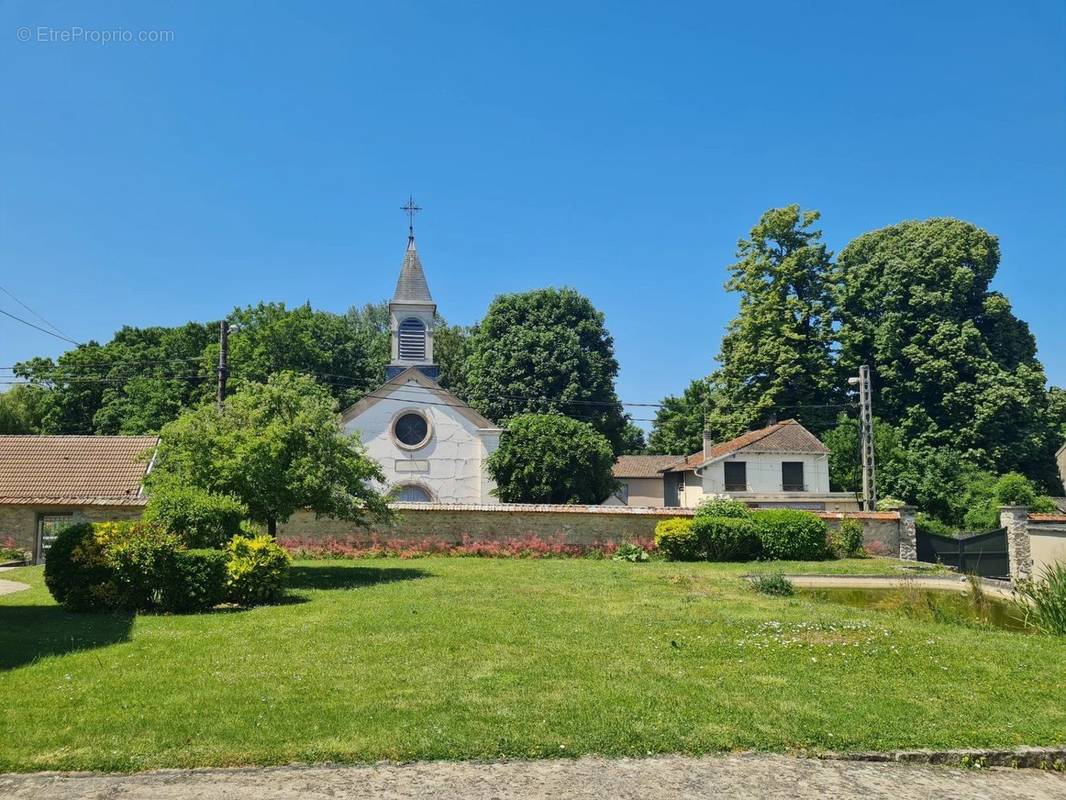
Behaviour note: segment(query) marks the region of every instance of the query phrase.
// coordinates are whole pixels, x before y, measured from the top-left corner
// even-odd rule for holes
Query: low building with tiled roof
[[[672,455],[623,455],[618,458],[612,471],[619,484],[618,490],[603,503],[611,506],[660,507],[666,505],[664,491],[665,487],[664,470],[681,460],[682,456]]]
[[[154,436],[56,436],[2,435],[0,439],[0,540],[10,539],[33,555],[35,561],[42,560],[55,533],[64,525],[79,521],[137,518],[147,501],[140,488],[159,438]]]
[[[606,502],[633,505],[646,501],[653,506],[660,492],[663,506],[695,507],[705,496],[728,496],[743,500],[754,507],[792,507],[823,511],[857,510],[858,502],[853,494],[830,492],[828,461],[829,449],[796,420],[784,420],[724,442],[715,442],[707,437],[702,450],[686,457],[664,456],[622,456],[615,465],[615,476],[624,485],[619,493]],[[650,469],[655,459],[661,459],[660,481],[651,481],[643,475],[628,475]]]

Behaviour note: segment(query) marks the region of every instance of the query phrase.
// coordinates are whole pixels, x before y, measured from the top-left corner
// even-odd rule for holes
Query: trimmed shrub
[[[162,576],[159,594],[159,606],[162,610],[176,613],[205,611],[226,600],[227,571],[227,553],[216,549],[193,549],[176,551],[166,574]]]
[[[105,545],[95,534],[93,525],[89,523],[79,523],[67,527],[60,531],[49,550],[44,572],[45,584],[56,601],[72,611],[84,611],[114,608],[117,604],[117,589],[113,570],[108,561]]]
[[[855,556],[862,552],[863,536],[863,527],[856,519],[846,518],[841,520],[839,526],[830,532],[830,545],[834,555],[838,558],[845,558]]]
[[[658,550],[662,552],[668,560],[681,561],[690,561],[699,559],[699,550],[698,541],[693,529],[693,523],[692,519],[674,518],[661,521],[655,527],[655,543]]]
[[[106,560],[112,570],[117,594],[116,607],[132,610],[147,610],[158,606],[161,588],[173,569],[174,562],[181,545],[177,537],[155,526],[136,523],[101,523],[94,526],[97,540],[104,544]]]
[[[1055,502],[1050,496],[1044,495],[1040,495],[1035,498],[1033,503],[1030,507],[1030,512],[1034,513],[1055,514],[1059,513],[1059,509]]]
[[[895,511],[907,505],[907,503],[900,499],[889,496],[878,499],[876,506],[876,510],[880,512],[883,511]]]
[[[806,511],[790,509],[774,509],[760,511],[754,514],[753,518],[757,533],[762,546],[762,557],[771,560],[823,560],[828,554],[827,534],[828,530],[826,522],[814,514]]]
[[[712,498],[700,502],[696,511],[696,518],[704,517],[731,518],[749,518],[752,513],[751,509],[742,501],[726,498]]]
[[[178,537],[189,548],[224,548],[233,537],[241,533],[241,524],[248,513],[247,506],[231,496],[212,493],[198,488],[165,482],[152,489],[143,519],[146,523],[155,524]]]
[[[270,536],[259,536],[255,537],[235,536],[227,547],[227,576],[226,589],[228,600],[244,606],[273,602],[281,598],[285,590],[291,558]]]
[[[760,557],[761,545],[753,520],[747,518],[703,516],[697,515],[693,522],[692,528],[698,543],[698,552],[709,561],[749,561]]]

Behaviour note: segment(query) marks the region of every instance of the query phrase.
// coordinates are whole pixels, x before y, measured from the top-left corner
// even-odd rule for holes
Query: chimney
[[[706,431],[703,432],[703,454],[705,459],[710,458],[710,452],[715,443],[711,435]]]

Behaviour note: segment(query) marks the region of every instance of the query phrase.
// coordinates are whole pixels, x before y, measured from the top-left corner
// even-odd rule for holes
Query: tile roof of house
[[[658,478],[666,468],[680,461],[683,457],[675,455],[623,455],[618,458],[612,469],[613,476],[617,478]]]
[[[708,462],[736,452],[765,453],[801,453],[824,454],[830,453],[827,447],[797,421],[788,419],[758,430],[748,432],[731,440],[714,445],[708,452],[700,451],[689,456],[682,462],[670,467],[668,471],[687,471],[695,469]]]
[[[0,504],[141,505],[145,502],[140,493],[140,483],[148,468],[148,460],[141,460],[142,454],[157,446],[157,436],[52,436],[0,435]]]

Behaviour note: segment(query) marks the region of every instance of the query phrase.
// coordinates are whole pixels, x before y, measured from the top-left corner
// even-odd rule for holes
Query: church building
[[[500,502],[492,493],[496,487],[484,467],[487,457],[498,448],[501,429],[436,382],[440,370],[434,362],[433,343],[436,310],[415,244],[412,227],[394,295],[389,305],[392,357],[386,371],[386,382],[345,411],[342,420],[345,430],[358,433],[369,456],[379,463],[386,477],[386,488],[394,491],[394,499],[401,502],[421,502],[481,504]]]

